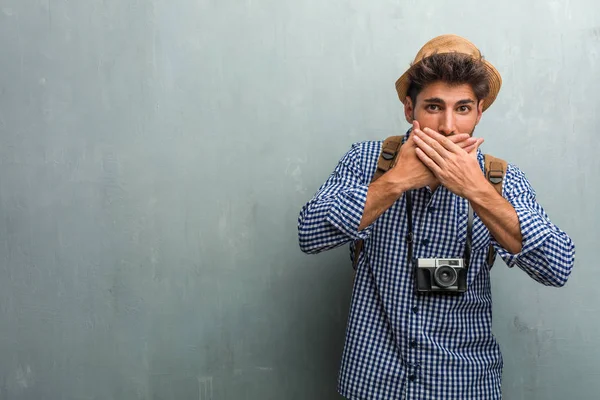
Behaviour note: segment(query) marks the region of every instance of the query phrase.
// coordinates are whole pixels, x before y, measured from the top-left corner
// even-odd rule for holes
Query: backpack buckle
[[[389,152],[385,150],[383,150],[382,153],[382,157],[387,161],[393,160],[396,155],[396,153],[394,152]]]
[[[503,171],[501,170],[490,170],[488,176],[488,180],[493,184],[498,184],[502,182],[503,178]]]

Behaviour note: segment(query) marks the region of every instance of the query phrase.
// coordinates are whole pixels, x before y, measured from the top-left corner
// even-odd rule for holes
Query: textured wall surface
[[[487,111],[476,133],[486,139],[483,150],[518,164],[527,174],[549,216],[575,239],[578,260],[569,284],[560,290],[541,287],[519,270],[509,270],[500,263],[493,269],[494,325],[505,359],[504,390],[506,399],[596,399],[600,390],[598,337],[600,307],[598,261],[600,166],[599,118],[600,9],[593,0],[547,0],[488,2],[405,1],[157,0],[0,0],[0,367],[0,399],[232,399],[333,399],[353,276],[345,248],[316,256],[304,256],[297,247],[296,216],[353,141],[381,138],[407,129],[393,85],[425,40],[442,33],[457,33],[472,39],[503,74],[504,86],[496,103]]]

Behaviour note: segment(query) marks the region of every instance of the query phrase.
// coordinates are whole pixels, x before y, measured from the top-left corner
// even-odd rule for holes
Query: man
[[[432,39],[422,48],[409,69],[395,84],[407,119],[412,126],[404,138],[393,167],[371,184],[383,143],[369,141],[354,144],[316,194],[301,210],[298,223],[300,248],[307,253],[316,253],[350,243],[352,257],[358,241],[363,243],[357,266],[338,389],[348,399],[501,399],[502,356],[491,330],[491,301],[489,249],[490,243],[509,267],[517,266],[543,285],[559,287],[566,283],[574,263],[574,245],[569,237],[551,222],[542,207],[537,203],[534,191],[522,172],[514,164],[508,164],[502,180],[502,197],[484,175],[484,155],[478,150],[483,140],[472,137],[476,125],[497,96],[501,83],[500,75],[472,43],[458,36],[446,35]],[[424,260],[451,259],[452,270],[435,277],[435,269]]]

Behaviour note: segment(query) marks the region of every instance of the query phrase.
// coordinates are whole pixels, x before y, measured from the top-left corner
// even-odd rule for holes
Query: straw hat
[[[437,53],[439,54],[455,52],[469,55],[476,59],[482,59],[488,74],[489,84],[490,90],[488,96],[484,99],[483,108],[484,111],[493,103],[500,89],[502,82],[501,76],[494,66],[482,57],[481,53],[475,45],[466,39],[456,35],[443,35],[432,39],[423,46],[418,53],[412,65],[396,82],[396,88],[400,101],[404,104],[410,84],[408,73],[413,68],[425,58]]]

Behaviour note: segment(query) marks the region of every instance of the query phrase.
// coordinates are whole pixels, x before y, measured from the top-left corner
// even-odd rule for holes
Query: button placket
[[[421,251],[420,254],[424,257],[430,257],[428,248],[431,244],[431,238],[422,236],[426,232],[430,231],[430,229],[425,229],[435,216],[435,214],[442,199],[444,188],[440,187],[434,192],[429,191],[424,192],[420,199],[422,208],[421,209],[418,227],[418,231],[416,231],[416,239]],[[418,204],[415,201],[415,206]]]
[[[406,318],[409,324],[409,335],[404,343],[407,376],[410,382],[414,382],[418,381],[418,366],[421,359],[419,345],[423,328],[424,321],[421,317],[421,306],[422,298],[415,293],[413,300],[413,304],[406,309],[407,313]],[[426,211],[432,202],[432,195],[424,190],[413,197],[413,204],[414,252],[413,257],[418,258],[427,256],[428,251],[426,246],[429,244],[429,239],[422,236],[424,232],[428,232],[424,228],[430,221],[433,215]]]

